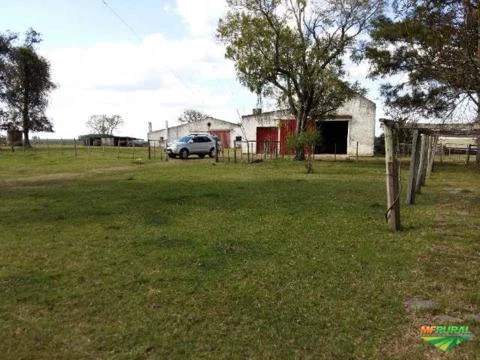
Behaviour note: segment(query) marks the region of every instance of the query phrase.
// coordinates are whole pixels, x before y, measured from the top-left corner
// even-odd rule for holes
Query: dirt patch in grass
[[[1,187],[17,187],[41,185],[46,183],[70,181],[97,175],[106,175],[114,173],[119,173],[129,171],[136,168],[131,165],[129,166],[119,166],[103,168],[98,168],[90,169],[80,172],[62,172],[47,174],[33,175],[28,177],[16,179],[4,180],[0,182]]]

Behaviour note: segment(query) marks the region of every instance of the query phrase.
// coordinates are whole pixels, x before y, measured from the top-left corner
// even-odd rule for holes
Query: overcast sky
[[[178,117],[185,108],[196,108],[218,118],[239,123],[239,114],[248,114],[256,104],[256,96],[238,84],[232,63],[224,59],[224,48],[215,39],[215,30],[218,19],[226,10],[225,0],[106,0],[106,4],[101,0],[18,0],[1,3],[2,32],[8,30],[23,33],[30,27],[41,33],[44,41],[39,45],[39,52],[50,61],[53,81],[59,86],[51,95],[47,115],[53,119],[55,134],[44,135],[53,138],[72,138],[88,132],[85,123],[92,114],[120,114],[126,123],[117,133],[146,139],[148,122],[152,122],[154,129],[163,128],[167,119],[170,125],[175,125]],[[349,64],[350,80],[359,80],[368,89],[367,97],[377,103],[377,120],[383,113],[376,83],[364,80],[369,66],[365,64],[358,66]],[[273,102],[265,101],[266,109],[273,107]],[[123,23],[114,13],[118,14],[127,24]]]

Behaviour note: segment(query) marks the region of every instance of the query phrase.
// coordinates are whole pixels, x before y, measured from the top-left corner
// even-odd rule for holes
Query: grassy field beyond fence
[[[478,283],[480,276],[480,172],[472,167],[449,165],[438,166],[415,206],[402,208],[403,232],[392,234],[385,223],[385,167],[381,160],[331,162],[315,161],[313,174],[307,175],[303,164],[281,159],[254,164],[212,163],[212,159],[197,160],[147,161],[146,148],[136,148],[145,155],[116,157],[114,152],[96,156],[69,157],[62,155],[62,148],[49,148],[48,153],[42,148],[18,153],[0,152],[0,359],[171,359],[198,358],[225,359],[306,359],[480,359],[480,294]],[[437,325],[446,321],[469,326],[475,338],[444,354],[421,340],[418,331],[421,325]],[[430,300],[434,305],[426,309],[413,309],[407,305],[414,299]],[[403,188],[408,171],[406,167],[402,168]]]

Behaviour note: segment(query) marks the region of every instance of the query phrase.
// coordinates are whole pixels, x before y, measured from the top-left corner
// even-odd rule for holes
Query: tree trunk
[[[24,147],[29,148],[31,148],[32,147],[29,139],[29,130],[28,128],[24,128],[23,133],[24,139],[23,143]]]
[[[24,135],[23,143],[24,147],[31,148],[31,144],[29,138],[29,130],[30,126],[28,116],[28,108],[26,111],[24,108],[23,117],[23,137]]]
[[[298,161],[303,161],[307,158],[305,158],[305,154],[304,147],[302,146],[297,146],[296,150],[295,157],[294,159]]]
[[[307,117],[304,111],[299,111],[298,114],[296,121],[297,121],[296,128],[297,145],[295,149],[295,157],[294,159],[298,161],[303,161],[306,159],[305,154],[304,144],[298,143],[299,136],[306,130],[306,121]]]
[[[480,168],[480,136],[479,134],[476,138],[476,167],[479,168]],[[477,115],[475,123],[480,124],[480,105],[478,106],[477,107]],[[480,101],[480,92],[478,93],[477,94],[477,101]]]
[[[477,24],[477,62],[480,62],[480,7],[477,7],[477,12],[476,16]],[[477,150],[476,153],[476,167],[480,169],[480,136],[477,136],[476,139]],[[480,105],[477,105],[477,116],[476,121],[479,125],[480,123]],[[477,102],[480,102],[480,91],[477,90]]]
[[[476,167],[479,168],[480,168],[480,135],[476,137]],[[480,105],[478,106],[477,107],[477,115],[475,123],[480,124]],[[477,95],[477,101],[480,101],[480,92],[478,92]]]
[[[23,143],[24,147],[31,148],[29,137],[30,124],[29,121],[28,97],[28,93],[29,92],[25,91],[23,102],[22,119],[23,131],[24,139]]]

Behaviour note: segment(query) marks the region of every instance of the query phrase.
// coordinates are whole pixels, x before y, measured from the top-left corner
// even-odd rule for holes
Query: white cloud
[[[176,9],[178,14],[182,17],[183,21],[188,27],[189,31],[192,36],[203,36],[208,35],[213,36],[219,19],[225,12],[227,8],[226,0],[198,0],[194,1],[190,0],[176,0]]]
[[[52,64],[52,78],[60,87],[52,93],[48,114],[53,120],[56,133],[49,137],[71,138],[87,132],[85,124],[91,114],[120,114],[126,121],[119,133],[146,139],[147,123],[152,122],[154,128],[162,128],[166,119],[172,125],[185,108],[197,108],[213,116],[231,121],[238,121],[238,113],[249,113],[256,103],[256,97],[238,84],[232,63],[224,59],[224,48],[214,40],[214,34],[218,19],[226,9],[225,0],[176,0],[176,7],[164,11],[175,11],[188,27],[191,36],[178,40],[172,40],[159,33],[147,35],[141,42],[127,41],[97,44],[93,46],[55,49],[44,53]],[[351,73],[357,79],[365,74],[365,68],[354,69],[348,64]],[[275,104],[267,99],[264,107],[271,107]]]
[[[194,76],[196,80],[231,78],[233,69],[232,64],[223,60],[223,48],[205,38],[191,39],[176,41],[169,41],[159,34],[155,34],[147,37],[139,44],[129,42],[117,43],[103,43],[87,49],[76,48],[60,49],[45,54],[52,63],[53,77],[61,80],[62,85],[75,86],[85,88],[115,88],[140,89],[154,89],[156,83],[159,89],[172,84],[172,76],[178,80]]]
[[[238,121],[237,108],[242,112],[247,111],[255,101],[236,81],[233,64],[224,59],[224,49],[206,36],[179,40],[169,40],[160,34],[152,34],[143,39],[140,43],[128,42],[102,43],[86,48],[63,48],[43,53],[51,62],[53,79],[60,87],[52,94],[48,113],[53,119],[56,132],[53,137],[74,137],[86,132],[85,122],[90,115],[99,113],[120,114],[125,120],[125,125],[119,133],[145,138],[148,122],[152,122],[155,128],[163,127],[165,119],[173,123],[184,109],[191,107],[197,108],[217,117],[232,121]]]
[[[173,12],[174,10],[174,9],[171,4],[167,3],[165,3],[162,8],[165,13],[169,14]]]

